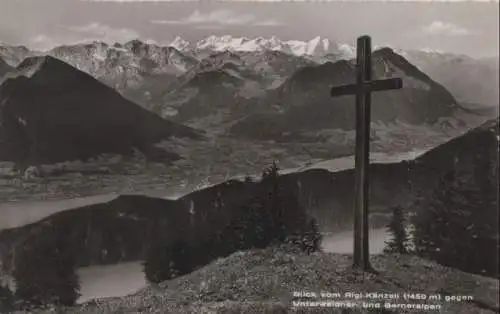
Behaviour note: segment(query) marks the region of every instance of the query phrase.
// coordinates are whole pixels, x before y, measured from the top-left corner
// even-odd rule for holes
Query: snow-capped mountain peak
[[[329,39],[325,39],[318,36],[306,42],[297,40],[285,41],[286,45],[290,48],[290,52],[296,55],[305,55],[318,56],[328,54],[334,51],[329,50],[333,48]]]
[[[187,41],[178,36],[168,45],[175,48],[180,51],[187,49],[190,47],[190,43]]]
[[[241,37],[234,37],[229,35],[219,36],[212,35],[203,39],[192,45],[178,36],[168,45],[184,51],[192,48],[196,50],[227,51],[244,51],[249,52],[272,51],[279,51],[299,56],[322,56],[328,54],[339,54],[345,57],[352,57],[353,48],[348,46],[335,43],[328,39],[318,36],[308,41],[292,40],[284,41],[274,36],[268,38],[260,37],[253,38]]]

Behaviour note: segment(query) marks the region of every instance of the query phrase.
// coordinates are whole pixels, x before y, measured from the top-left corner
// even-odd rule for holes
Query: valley
[[[143,158],[108,155],[89,162],[76,161],[72,162],[63,162],[52,165],[41,165],[40,168],[47,176],[18,181],[11,175],[0,175],[0,201],[5,202],[28,200],[61,199],[110,193],[143,193],[154,196],[176,196],[203,186],[220,183],[230,178],[257,174],[274,161],[278,161],[281,168],[300,168],[324,160],[353,156],[354,150],[354,131],[328,130],[322,133],[313,133],[313,138],[303,142],[252,141],[239,139],[229,136],[209,136],[205,141],[195,141],[187,139],[172,139],[157,146],[183,157],[168,164],[148,161]],[[426,150],[435,147],[464,132],[461,128],[443,132],[438,128],[431,128],[424,126],[413,126],[401,123],[388,126],[373,124],[374,138],[371,145],[372,153],[390,156],[413,151]],[[5,166],[3,173],[9,173],[12,164]],[[321,136],[321,141],[314,140],[317,136]]]

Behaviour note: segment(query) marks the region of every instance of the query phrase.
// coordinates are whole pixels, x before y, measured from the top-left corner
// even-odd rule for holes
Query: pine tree
[[[271,222],[273,230],[271,231],[273,239],[281,243],[283,243],[286,239],[286,234],[287,234],[285,221],[286,201],[286,197],[284,194],[284,190],[279,181],[279,169],[274,161],[273,164],[263,171],[261,183],[266,194],[261,199],[262,203],[259,205],[266,211],[270,213]],[[292,208],[288,208],[289,214],[291,214]]]
[[[188,242],[183,240],[179,240],[174,243],[171,249],[172,253],[172,272],[175,277],[180,276],[187,274],[191,272],[198,266],[194,257],[195,257],[194,251],[191,249],[193,248]]]
[[[497,210],[494,206],[495,198],[491,193],[487,197],[476,180],[485,180],[487,175],[484,171],[482,176],[476,173],[471,177],[469,173],[457,172],[451,172],[442,177],[426,207],[417,212],[414,218],[414,243],[417,254],[434,260],[441,264],[457,268],[469,272],[494,276],[498,276],[497,264],[498,260],[498,243],[496,221]]]
[[[13,293],[7,285],[5,286],[1,284],[0,285],[0,313],[7,313],[13,310],[14,308],[14,295]]]
[[[194,250],[196,247],[189,245],[188,242],[181,240],[170,243],[165,240],[157,240],[150,248],[143,264],[143,269],[147,280],[154,283],[158,283],[167,280],[190,273],[198,266],[197,259],[197,255]]]
[[[408,253],[407,244],[408,246],[408,237],[406,231],[406,220],[402,206],[395,206],[392,211],[392,217],[390,222],[387,226],[389,232],[391,233],[392,237],[390,240],[385,242],[386,246],[383,250],[387,253],[396,253],[403,254]]]
[[[449,173],[441,178],[435,190],[431,196],[431,199],[425,208],[418,212],[414,219],[414,227],[415,225],[414,237],[416,252],[420,255],[428,257],[447,266],[456,254],[454,242],[458,240],[458,236],[461,234],[460,229],[466,227],[458,220],[465,218],[466,211],[464,210],[467,203],[460,190],[457,184],[455,173]]]
[[[278,167],[274,164],[263,172],[261,182],[251,188],[255,189],[253,194],[245,204],[235,210],[236,213],[227,225],[215,228],[210,235],[198,243],[192,244],[181,242],[170,244],[165,237],[157,236],[150,248],[143,265],[146,278],[151,282],[157,283],[181,275],[189,273],[198,267],[206,264],[217,258],[227,256],[237,251],[255,248],[266,248],[274,242],[284,243],[291,238],[296,245],[304,251],[311,252],[319,250],[321,243],[321,237],[316,222],[310,218],[300,205],[294,194],[284,188],[279,181]],[[216,198],[218,204],[223,198]]]
[[[253,183],[253,178],[250,176],[245,176],[244,181],[244,182],[249,183]]]
[[[287,190],[279,178],[279,169],[274,162],[270,167],[264,170],[259,188],[252,199],[241,208],[240,214],[225,230],[224,240],[231,242],[231,252],[252,248],[264,248],[274,243],[290,243],[304,251],[308,252],[319,251],[321,243],[321,237],[315,220],[310,217],[300,204],[297,197],[293,191]]]
[[[298,196],[294,190],[286,187],[279,178],[279,169],[275,162],[263,173],[263,182],[269,182],[270,190],[267,201],[266,207],[270,210],[272,214],[275,232],[275,239],[280,243],[288,243],[293,245],[303,251],[310,253],[320,250],[322,240],[316,220],[309,215],[299,202]]]
[[[473,219],[470,227],[476,251],[482,252],[477,254],[468,259],[467,268],[472,269],[476,272],[494,277],[498,277],[498,266],[500,246],[499,247],[498,218],[498,201],[499,195],[498,191],[499,181],[499,153],[497,140],[494,150],[485,138],[485,143],[480,144],[473,161],[474,168],[473,179],[469,181],[469,185],[473,182],[475,188],[478,195],[475,199],[474,207],[472,213]]]
[[[22,301],[24,305],[29,306],[42,307],[52,305],[64,305],[69,306],[74,305],[79,296],[80,285],[78,277],[76,273],[76,253],[64,233],[58,227],[49,227],[42,231],[37,235],[29,238],[22,246],[18,246],[16,253],[15,264],[13,275],[16,282],[16,290],[15,294],[16,298]]]
[[[274,231],[275,233],[271,212],[265,205],[261,197],[258,195],[250,199],[248,204],[243,205],[239,215],[224,229],[224,234],[223,238],[224,244],[228,246],[230,253],[240,250],[244,250],[254,248],[264,248],[268,246],[274,238]]]
[[[190,244],[189,250],[190,254],[189,255],[193,262],[193,270],[198,269],[198,268],[208,264],[212,261],[220,256],[220,252],[217,252],[217,246],[213,237],[206,237],[191,245]]]
[[[292,244],[301,251],[305,252],[309,254],[315,252],[321,251],[321,245],[322,237],[319,231],[318,225],[315,219],[311,218],[308,218],[309,222],[307,224],[303,225],[301,230],[295,232],[291,235],[288,236],[288,243]]]
[[[143,268],[146,279],[150,282],[157,283],[173,278],[172,265],[172,253],[165,240],[157,240],[149,246],[145,260],[143,264]]]

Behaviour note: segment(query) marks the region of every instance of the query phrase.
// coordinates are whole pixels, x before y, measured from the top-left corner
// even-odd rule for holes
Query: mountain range
[[[255,115],[249,116],[232,126],[231,131],[238,134],[265,139],[278,138],[282,135],[298,139],[296,133],[336,129],[352,130],[355,126],[355,109],[352,96],[345,96],[333,98],[328,94],[331,87],[355,82],[355,65],[353,61],[340,60],[334,63],[328,62],[320,65],[303,67],[297,71],[282,84],[265,98],[265,103],[271,104],[277,108],[276,113],[260,112]],[[376,93],[372,94],[372,122],[380,122],[386,124],[394,123],[400,121],[412,124],[433,124],[444,118],[452,117],[460,108],[452,95],[442,86],[434,81],[402,57],[389,48],[384,48],[373,52],[373,79],[381,79],[393,77],[400,77],[403,81],[403,88],[399,90]]]
[[[101,42],[60,46],[45,52],[31,51],[24,47],[0,46],[0,57],[13,67],[27,56],[48,54],[63,60],[114,88],[125,96],[149,109],[155,106],[160,113],[165,106],[165,111],[169,114],[176,110],[179,100],[187,91],[178,87],[198,73],[220,68],[225,63],[240,59],[236,63],[240,73],[255,72],[249,79],[247,74],[242,76],[247,83],[238,89],[237,93],[249,97],[261,95],[268,89],[274,89],[301,67],[315,65],[342,60],[349,60],[354,57],[355,47],[335,42],[325,38],[317,37],[307,41],[290,40],[286,42],[275,37],[267,38],[251,38],[224,36],[211,36],[192,44],[180,38],[163,45],[134,40],[124,43],[109,44]],[[396,49],[395,51],[450,91],[461,102],[493,106],[498,103],[498,64],[496,58],[484,59],[475,59],[458,54]]]
[[[349,131],[353,129],[355,109],[352,96],[332,98],[328,94],[331,86],[354,83],[354,62],[350,48],[319,38],[306,42],[259,38],[254,39],[211,36],[193,45],[178,38],[169,45],[165,46],[133,40],[123,44],[97,42],[56,47],[46,52],[31,51],[24,47],[2,46],[0,50],[0,101],[3,121],[2,128],[0,158],[38,162],[53,162],[70,158],[86,158],[104,151],[129,153],[132,147],[155,155],[152,143],[171,136],[193,136],[201,131],[252,140],[303,141],[316,142],[331,130]],[[436,126],[445,128],[468,125],[462,113],[480,111],[482,115],[492,115],[488,110],[464,108],[464,104],[432,77],[425,74],[407,58],[411,53],[382,48],[373,53],[374,78],[403,77],[404,89],[373,94],[372,122],[384,125],[411,124]],[[22,113],[39,122],[26,126],[20,119],[10,118]],[[74,149],[75,137],[79,139],[82,150]],[[416,54],[420,60],[425,60],[428,53]],[[441,60],[456,60],[447,54]],[[40,126],[44,130],[39,132],[33,131]],[[107,131],[111,124],[114,131]],[[462,72],[460,77],[466,79]]]
[[[327,55],[336,55],[345,58],[352,58],[355,54],[355,49],[351,46],[334,42],[329,39],[318,36],[308,41],[292,40],[285,41],[281,40],[275,36],[269,38],[259,37],[255,38],[239,37],[235,37],[227,35],[218,37],[213,35],[194,43],[188,42],[177,36],[169,45],[179,50],[188,52],[193,51],[197,54],[210,53],[211,51],[222,52],[220,51],[245,52],[278,51],[297,56],[320,57]]]

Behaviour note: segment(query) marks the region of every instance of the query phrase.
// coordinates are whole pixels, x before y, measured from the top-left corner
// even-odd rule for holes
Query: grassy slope
[[[131,296],[92,301],[76,307],[63,309],[64,313],[240,313],[285,313],[291,310],[292,291],[320,291],[345,293],[349,291],[386,293],[407,292],[433,294],[474,296],[474,301],[456,302],[442,302],[442,313],[498,313],[498,280],[473,275],[452,269],[412,256],[386,255],[372,256],[372,264],[379,271],[379,275],[360,274],[351,270],[351,256],[328,253],[316,253],[310,256],[293,253],[280,249],[271,249],[240,252],[216,261],[188,275],[164,282],[155,287],[149,287]],[[328,308],[325,313],[342,313],[339,309]],[[299,308],[299,312],[316,312],[309,308]],[[413,309],[412,313],[423,313]],[[394,312],[405,313],[402,309]],[[415,303],[418,301],[411,301],[402,303]]]

